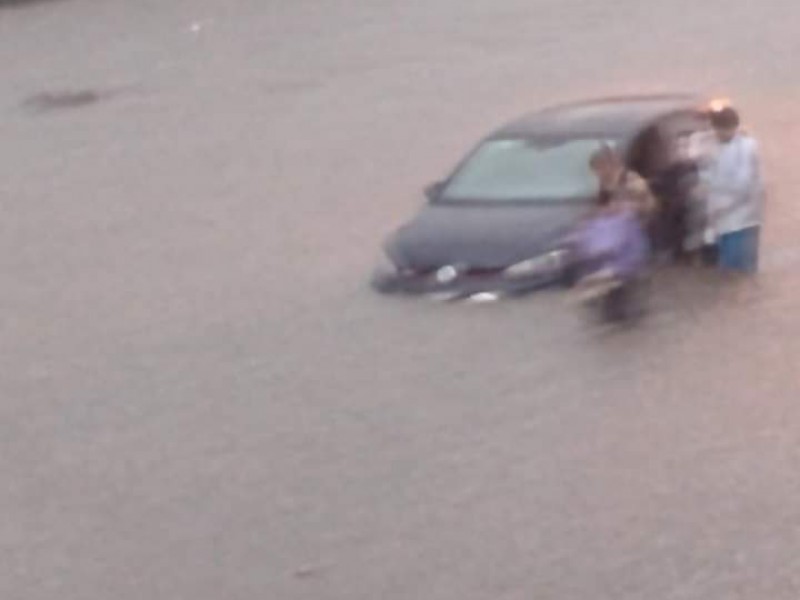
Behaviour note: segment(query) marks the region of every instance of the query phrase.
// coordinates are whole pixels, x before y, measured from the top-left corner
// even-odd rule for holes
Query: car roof
[[[664,94],[599,98],[559,105],[530,113],[506,124],[489,137],[497,139],[502,138],[566,139],[585,136],[617,139],[628,143],[641,132],[658,120],[671,114],[701,110],[708,106],[708,99],[694,94]]]

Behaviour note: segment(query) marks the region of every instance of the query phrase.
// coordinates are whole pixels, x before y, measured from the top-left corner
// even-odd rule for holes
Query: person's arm
[[[647,182],[640,176],[634,173],[629,174],[628,188],[632,196],[635,197],[638,204],[637,210],[645,216],[649,216],[655,213],[658,207],[658,203]]]

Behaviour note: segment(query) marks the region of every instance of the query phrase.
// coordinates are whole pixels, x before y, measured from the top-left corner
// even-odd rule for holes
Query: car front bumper
[[[378,267],[372,275],[371,284],[376,291],[383,293],[441,295],[452,297],[466,297],[487,292],[505,296],[521,295],[557,285],[568,286],[573,283],[572,268],[567,265],[556,271],[520,277],[510,277],[501,270],[459,273],[451,278],[437,277],[437,271],[423,273],[398,271],[387,267]]]

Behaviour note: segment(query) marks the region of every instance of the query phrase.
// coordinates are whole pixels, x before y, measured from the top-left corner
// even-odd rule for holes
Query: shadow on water
[[[62,2],[65,0],[0,0],[0,10],[7,8],[9,9],[20,8],[43,4],[52,4],[58,2]]]
[[[25,99],[22,104],[24,108],[36,113],[62,109],[77,108],[94,104],[102,100],[105,94],[101,92],[93,90],[78,90],[74,91],[46,92],[33,95]]]
[[[21,107],[26,111],[32,114],[38,114],[70,109],[82,108],[113,99],[123,94],[134,92],[138,89],[131,85],[112,88],[96,89],[81,89],[50,91],[37,93],[24,98],[21,103]]]

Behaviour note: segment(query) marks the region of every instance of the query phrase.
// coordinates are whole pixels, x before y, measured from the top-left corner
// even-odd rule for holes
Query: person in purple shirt
[[[612,193],[600,193],[595,207],[578,229],[574,241],[574,247],[584,275],[578,286],[585,300],[602,300],[604,317],[613,321],[625,320],[638,310],[635,300],[641,277],[649,264],[650,244],[634,201],[627,197],[623,190]]]

